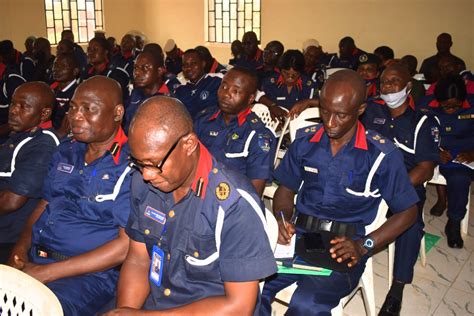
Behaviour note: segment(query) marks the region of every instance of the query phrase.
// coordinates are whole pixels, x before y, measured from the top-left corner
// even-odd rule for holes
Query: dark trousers
[[[339,303],[340,299],[348,295],[356,287],[365,268],[365,261],[351,269],[349,273],[342,273],[334,271],[330,276],[314,276],[283,274],[276,274],[266,279],[262,294],[260,310],[260,315],[271,315],[271,302],[279,291],[296,282],[298,286],[293,295],[287,311],[285,315],[330,315],[332,308],[336,307]]]
[[[471,181],[474,181],[474,170],[467,167],[462,167],[458,168],[440,168],[440,173],[446,178],[447,186],[448,209],[447,214],[448,218],[455,221],[461,221],[464,217],[467,211],[466,206],[467,205]]]

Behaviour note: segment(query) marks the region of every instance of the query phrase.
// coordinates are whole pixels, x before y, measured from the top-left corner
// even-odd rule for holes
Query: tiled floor
[[[422,267],[419,260],[415,267],[415,275],[413,283],[405,287],[403,305],[401,315],[414,315],[418,316],[427,315],[437,315],[441,316],[452,315],[474,315],[474,211],[470,212],[469,236],[463,236],[464,242],[464,249],[452,249],[447,246],[444,231],[444,226],[447,219],[445,215],[441,217],[434,217],[430,215],[428,210],[434,203],[436,199],[436,194],[434,186],[429,185],[427,189],[427,202],[425,208],[425,231],[443,237],[427,255],[427,267]],[[388,288],[387,276],[388,272],[387,263],[388,256],[386,250],[374,256],[374,274],[376,309],[379,310],[385,298]],[[344,308],[344,315],[366,315],[362,299],[358,293]],[[272,305],[274,315],[283,315],[287,307],[276,302]],[[471,210],[474,209],[474,190],[471,190]]]

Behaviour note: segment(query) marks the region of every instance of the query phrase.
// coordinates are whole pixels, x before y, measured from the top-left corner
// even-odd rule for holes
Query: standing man
[[[271,131],[266,128],[264,124],[251,109],[257,90],[258,79],[254,73],[244,68],[235,67],[225,75],[218,91],[218,105],[208,108],[199,114],[195,121],[195,131],[199,138],[217,160],[237,170],[249,178],[259,196],[263,194],[266,182],[271,179],[275,150],[275,137]]]
[[[371,130],[367,132],[357,118],[365,111],[365,84],[363,79],[352,70],[342,70],[331,76],[323,87],[320,100],[320,111],[323,124],[300,130],[281,163],[275,171],[274,176],[280,184],[274,196],[273,209],[278,221],[279,229],[278,243],[287,244],[296,232],[296,253],[309,264],[329,267],[334,270],[330,276],[277,275],[267,280],[262,295],[262,315],[271,315],[271,300],[277,292],[293,283],[299,282],[290,302],[287,315],[310,315],[327,314],[347,295],[355,288],[364,270],[367,258],[393,240],[415,222],[417,196],[403,165],[403,156],[389,140]],[[368,234],[364,227],[374,221],[382,198],[395,213],[377,230]],[[294,198],[297,192],[296,214],[293,214]],[[291,220],[297,216],[296,224]]]
[[[413,186],[414,186],[420,200],[417,204],[418,213],[416,223],[398,237],[395,244],[394,276],[393,282],[379,315],[400,315],[404,286],[412,282],[415,264],[417,260],[424,227],[422,214],[426,195],[424,183],[432,178],[434,168],[439,162],[439,125],[433,115],[426,114],[415,110],[414,104],[410,96],[410,91],[412,87],[411,78],[407,68],[399,64],[395,64],[386,68],[381,77],[380,84],[381,94],[379,99],[374,100],[369,103],[362,119],[364,126],[368,129],[377,131],[392,141],[402,151],[404,158],[404,163]]]
[[[54,94],[45,83],[37,82],[24,83],[13,94],[12,102],[9,108],[9,118],[8,123],[12,131],[4,144],[0,145],[0,263],[5,263],[9,256],[9,252],[17,241],[27,219],[41,198],[42,184],[46,176],[51,157],[56,149],[58,141],[55,135],[50,131],[51,125],[51,115],[55,100]]]
[[[213,313],[220,315],[248,315],[253,313],[259,301],[259,280],[276,272],[276,265],[266,232],[266,222],[263,214],[262,203],[248,180],[215,160],[193,132],[192,119],[184,106],[175,99],[159,96],[150,98],[139,109],[130,127],[131,160],[139,172],[133,173],[132,188],[132,211],[126,230],[131,239],[129,252],[121,270],[116,310],[106,315],[116,315],[122,313],[141,315],[140,309],[158,310],[164,313],[185,315]]]
[[[48,175],[43,185],[43,197],[29,218],[17,243],[12,251],[9,264],[46,284],[55,294],[61,303],[65,315],[93,315],[114,297],[119,273],[117,267],[121,264],[127,253],[129,240],[124,230],[130,212],[129,191],[130,183],[127,138],[121,128],[121,122],[124,112],[119,84],[111,79],[101,76],[97,76],[86,81],[78,87],[71,102],[68,114],[72,133],[74,138],[61,143],[51,162]]]

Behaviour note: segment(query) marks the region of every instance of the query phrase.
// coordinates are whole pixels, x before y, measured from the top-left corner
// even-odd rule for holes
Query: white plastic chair
[[[299,129],[316,124],[318,119],[320,118],[319,108],[317,107],[310,107],[300,113],[300,115],[295,118],[294,119],[289,121],[289,129],[291,142],[293,142],[296,136],[296,133]]]
[[[37,280],[21,271],[5,265],[0,265],[0,309],[1,315],[27,315],[50,316],[59,316],[63,315],[62,308],[58,299],[50,289]]]
[[[346,69],[347,68],[329,68],[325,70],[325,80],[327,79],[333,74],[338,71]]]
[[[265,211],[265,215],[267,223],[268,229],[268,236],[271,247],[273,252],[275,251],[277,245],[278,237],[278,224],[276,219],[272,212],[266,208]]]
[[[342,316],[344,307],[360,289],[364,303],[367,316],[376,316],[375,307],[374,278],[373,275],[373,260],[371,257],[367,260],[365,269],[355,289],[348,295],[340,300],[339,305],[335,307],[330,311],[333,316]],[[379,228],[386,220],[386,215],[388,210],[388,206],[384,200],[381,200],[377,213],[377,215],[373,222],[365,227],[366,234],[369,234]],[[290,302],[292,294],[297,289],[296,283],[295,283],[279,292],[276,298],[280,301],[287,304]]]
[[[253,105],[252,110],[262,121],[268,129],[269,129],[273,132],[276,137],[277,133],[277,129],[280,123],[277,119],[272,119],[271,116],[270,111],[266,105],[259,103],[257,103]]]

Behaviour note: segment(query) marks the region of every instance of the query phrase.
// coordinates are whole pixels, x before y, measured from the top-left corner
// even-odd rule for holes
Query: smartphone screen
[[[325,247],[320,233],[305,233],[304,236],[304,240],[307,252],[308,251],[325,250]]]

